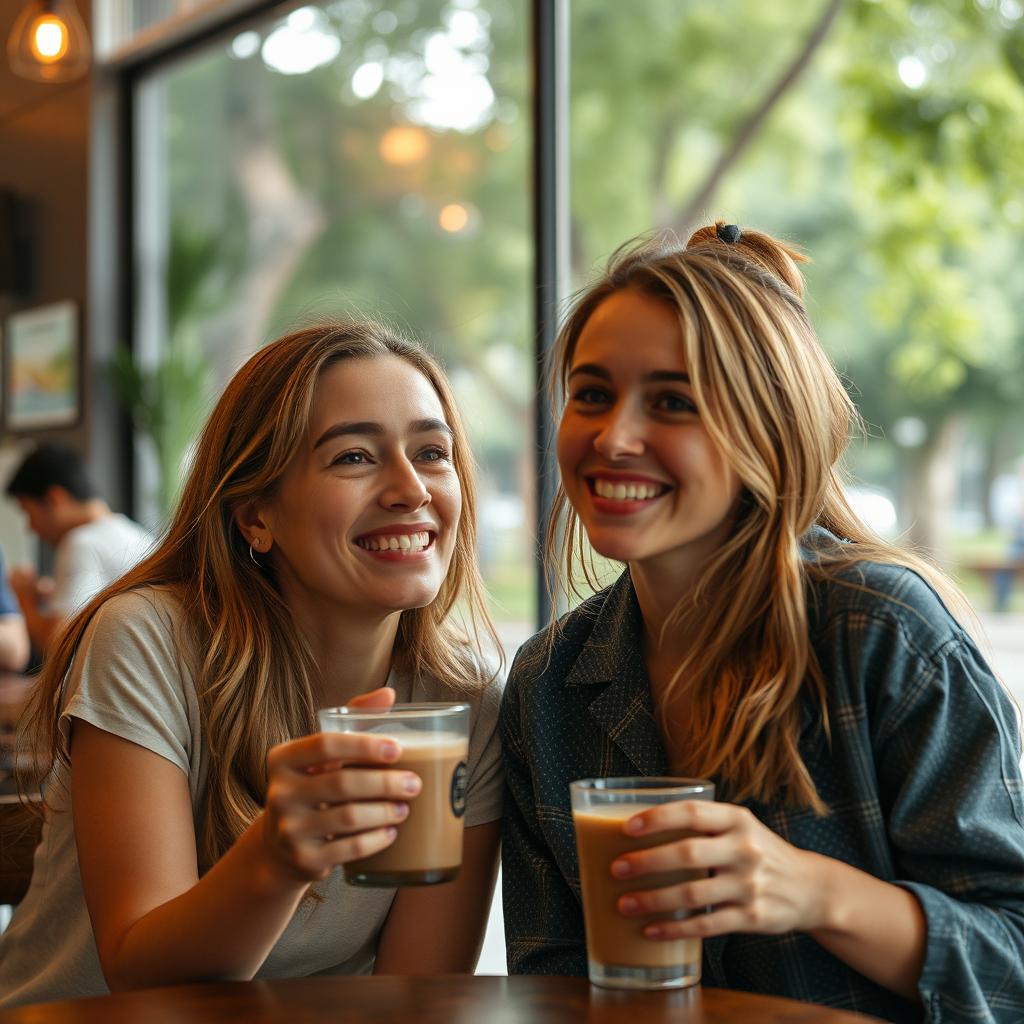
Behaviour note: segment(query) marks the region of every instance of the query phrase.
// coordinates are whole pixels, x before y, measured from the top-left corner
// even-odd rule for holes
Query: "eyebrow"
[[[327,429],[316,441],[313,446],[314,451],[323,444],[338,437],[351,435],[370,436],[383,436],[386,432],[382,424],[372,421],[356,421],[352,422],[339,422]],[[426,418],[411,422],[408,429],[410,434],[417,434],[433,432],[442,432],[453,438],[454,431],[445,421],[435,418]]]
[[[679,382],[689,384],[691,379],[687,373],[678,371],[656,370],[644,376],[644,381],[661,382]],[[610,372],[604,367],[598,364],[579,364],[568,373],[568,380],[577,375],[587,375],[610,381],[612,377]]]

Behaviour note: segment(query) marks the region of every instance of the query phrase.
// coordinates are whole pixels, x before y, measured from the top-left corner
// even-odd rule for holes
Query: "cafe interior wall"
[[[63,440],[86,452],[98,486],[119,508],[124,490],[118,466],[102,422],[118,416],[110,402],[96,400],[97,383],[104,392],[104,366],[97,363],[96,350],[89,338],[88,208],[90,125],[93,84],[92,74],[68,83],[39,83],[13,75],[6,60],[6,41],[22,5],[21,0],[1,0],[0,5],[0,190],[11,190],[19,200],[29,203],[32,245],[16,250],[15,259],[29,262],[29,289],[20,293],[0,289],[0,331],[11,313],[69,299],[78,307],[82,374],[81,414],[76,424],[64,430],[15,435],[4,429],[0,433],[0,546],[9,565],[22,560],[36,561],[39,556],[35,539],[28,535],[17,507],[2,495],[3,486],[21,456],[35,440]],[[85,25],[91,25],[92,0],[75,0]]]

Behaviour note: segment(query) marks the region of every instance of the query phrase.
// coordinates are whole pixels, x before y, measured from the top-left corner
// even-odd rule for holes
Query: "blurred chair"
[[[34,853],[40,839],[42,818],[31,805],[25,805],[16,794],[2,794],[0,798],[0,904],[13,906],[19,903],[27,891],[31,877]]]

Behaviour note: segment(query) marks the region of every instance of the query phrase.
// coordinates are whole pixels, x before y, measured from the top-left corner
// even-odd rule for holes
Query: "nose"
[[[628,458],[642,455],[645,447],[641,424],[634,411],[623,403],[611,407],[599,425],[599,430],[593,441],[595,450],[606,459],[612,460]]]
[[[378,500],[381,506],[389,510],[408,511],[416,511],[430,503],[431,495],[412,462],[403,456],[394,461],[389,470]]]

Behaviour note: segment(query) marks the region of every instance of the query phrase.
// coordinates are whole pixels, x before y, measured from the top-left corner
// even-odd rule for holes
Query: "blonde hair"
[[[230,381],[203,429],[183,492],[163,539],[148,558],[93,599],[63,630],[46,662],[24,720],[23,737],[32,749],[49,752],[49,767],[69,762],[58,732],[63,682],[88,625],[102,605],[113,596],[149,586],[167,586],[181,598],[189,647],[198,652],[195,679],[204,736],[211,763],[199,848],[202,863],[209,866],[221,856],[260,812],[266,789],[266,757],[270,746],[316,730],[316,684],[319,674],[307,644],[298,633],[269,566],[256,564],[232,516],[240,504],[272,497],[294,455],[305,442],[317,383],[326,369],[342,360],[394,356],[407,361],[428,379],[438,396],[453,434],[452,459],[462,489],[462,507],[450,569],[435,599],[427,606],[401,612],[395,657],[415,676],[431,676],[459,691],[486,683],[478,646],[482,629],[500,652],[485,605],[483,586],[476,563],[476,499],[471,451],[451,391],[440,366],[424,351],[376,322],[354,320],[313,325],[276,340],[252,356]],[[473,641],[453,623],[451,614],[458,603],[468,618]]]
[[[812,578],[836,579],[838,573],[866,561],[912,567],[957,610],[966,604],[951,583],[923,559],[886,543],[857,518],[845,498],[838,464],[853,425],[860,422],[853,404],[818,341],[803,304],[802,254],[763,233],[745,230],[734,244],[717,236],[721,221],[696,231],[684,248],[649,242],[627,244],[613,256],[604,275],[578,298],[559,334],[553,354],[553,392],[564,402],[575,346],[590,316],[609,295],[631,289],[665,303],[678,315],[685,363],[704,428],[742,481],[743,486],[733,533],[703,568],[695,587],[678,602],[663,628],[688,636],[687,650],[658,702],[657,717],[666,730],[672,700],[686,689],[690,722],[687,763],[673,767],[688,774],[719,777],[731,799],[778,800],[824,813],[825,807],[799,752],[800,695],[808,690],[829,736],[826,687],[810,642],[805,584]],[[578,596],[577,565],[592,588],[597,588],[581,525],[559,485],[547,537],[548,559],[562,565],[561,586]],[[812,560],[801,555],[800,539],[817,524],[839,539],[817,549]]]

